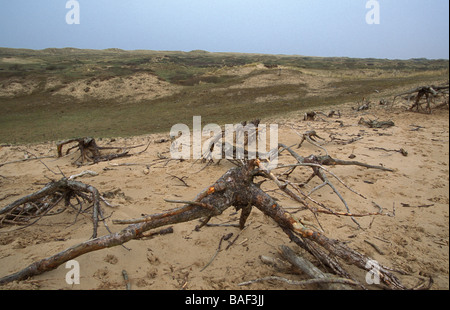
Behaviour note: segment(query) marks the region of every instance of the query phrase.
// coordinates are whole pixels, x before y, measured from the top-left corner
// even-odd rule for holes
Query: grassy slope
[[[23,143],[44,141],[83,136],[106,137],[135,135],[167,131],[176,123],[191,124],[193,115],[201,115],[203,123],[216,123],[221,124],[291,112],[296,110],[360,100],[364,96],[368,97],[376,90],[386,90],[409,86],[414,87],[437,79],[448,80],[448,60],[433,60],[419,59],[404,61],[392,60],[336,58],[224,53],[212,53],[197,51],[187,53],[177,52],[128,51],[114,49],[106,50],[48,49],[40,51],[8,49],[0,49],[0,88],[12,82],[22,83],[26,81],[35,83],[32,93],[8,98],[0,98],[0,143]],[[93,98],[81,101],[52,94],[56,89],[79,79],[125,77],[140,72],[150,73],[169,83],[185,86],[180,92],[156,99],[133,102],[126,100],[100,100]],[[249,66],[256,63],[273,64],[285,66],[309,76],[331,76],[335,80],[326,86],[328,91],[315,96],[308,96],[309,90],[307,85],[273,85],[243,89],[233,88],[249,78],[276,73],[278,69],[266,70],[256,70],[246,75],[219,74],[222,67]],[[290,100],[271,100],[255,103],[257,99],[266,96],[284,97],[289,95]],[[48,78],[56,79],[62,82],[53,89],[45,88]]]

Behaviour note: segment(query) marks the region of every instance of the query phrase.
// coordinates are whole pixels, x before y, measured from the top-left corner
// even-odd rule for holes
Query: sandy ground
[[[144,73],[139,73],[126,77],[115,77],[107,79],[86,79],[73,82],[53,94],[58,95],[71,96],[78,99],[86,99],[87,97],[99,99],[118,99],[130,101],[136,101],[154,99],[158,97],[170,95],[175,92],[179,91],[181,87],[160,80],[155,75]]]
[[[388,266],[406,271],[408,275],[399,275],[404,284],[411,287],[432,276],[434,283],[431,289],[449,289],[449,110],[436,111],[431,115],[409,112],[399,106],[392,109],[376,107],[364,112],[355,112],[348,105],[339,107],[343,116],[323,121],[304,121],[301,112],[285,118],[267,119],[262,123],[279,123],[279,141],[288,145],[300,142],[298,134],[314,129],[326,141],[323,145],[331,156],[346,160],[353,154],[354,160],[394,168],[394,173],[352,166],[338,166],[330,168],[342,181],[366,198],[356,195],[332,179],[354,213],[377,212],[374,202],[392,216],[372,216],[358,219],[362,230],[349,218],[329,215],[317,215],[326,236],[348,242],[349,246]],[[254,209],[235,243],[225,251],[225,245],[206,269],[202,270],[215,254],[222,236],[232,232],[234,240],[240,230],[236,227],[205,227],[195,232],[196,221],[173,225],[174,233],[141,240],[133,240],[120,246],[89,253],[77,258],[80,266],[80,285],[70,285],[66,283],[67,268],[63,265],[54,270],[24,281],[7,284],[0,289],[126,289],[122,271],[126,269],[132,289],[301,289],[305,288],[272,281],[253,284],[249,286],[237,286],[241,282],[272,275],[276,275],[295,280],[305,279],[304,275],[295,271],[280,271],[261,262],[260,255],[279,257],[277,249],[282,244],[291,246],[296,252],[303,253],[283,232],[274,221]],[[169,137],[164,134],[96,141],[102,146],[132,146],[152,142],[146,152],[131,157],[79,167],[73,164],[79,155],[73,154],[60,158],[50,158],[9,163],[32,156],[56,156],[56,143],[0,147],[0,163],[8,163],[0,167],[0,207],[40,189],[51,179],[60,179],[59,168],[67,176],[87,170],[95,171],[99,176],[84,176],[77,180],[96,187],[114,207],[102,204],[110,229],[115,232],[125,227],[111,223],[113,219],[129,219],[170,209],[178,206],[163,199],[192,200],[199,191],[211,184],[233,165],[226,161],[206,167],[200,163],[158,160],[158,156],[168,156],[170,142],[156,143],[158,139]],[[76,213],[69,210],[61,214],[44,218],[32,226],[25,228],[7,226],[0,228],[0,277],[13,273],[42,258],[47,257],[90,238],[92,231],[92,223],[89,217],[80,215],[75,222]],[[345,212],[344,206],[327,186],[313,193],[312,197],[338,211]],[[366,119],[393,120],[396,126],[386,129],[371,129],[357,124],[361,116]],[[237,223],[240,215],[231,208],[210,223]],[[298,151],[300,155],[324,154],[324,150],[305,141]],[[270,193],[293,213],[298,204],[276,191]],[[302,182],[310,176],[310,170],[302,167],[291,175],[291,181]],[[308,210],[294,213],[317,227],[319,223]],[[280,163],[293,163],[292,157],[280,156]],[[321,183],[315,178],[306,188],[311,189]],[[262,185],[265,190],[276,189],[273,184],[267,182]],[[100,224],[99,235],[107,234],[105,227]],[[408,152],[407,157],[396,151],[402,148]],[[343,144],[353,138],[361,138],[351,144]],[[130,153],[136,153],[144,148],[137,148]],[[381,253],[367,242],[375,244]],[[366,276],[360,270],[361,280]],[[344,122],[342,128],[336,120]]]

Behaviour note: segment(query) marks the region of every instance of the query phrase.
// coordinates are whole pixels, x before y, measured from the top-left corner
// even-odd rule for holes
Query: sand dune
[[[448,110],[439,110],[430,115],[408,112],[401,105],[390,109],[375,106],[368,111],[356,113],[348,106],[340,106],[344,127],[334,120],[306,122],[300,112],[284,118],[262,120],[267,123],[278,123],[280,128],[279,141],[288,145],[300,142],[296,133],[314,129],[327,142],[323,145],[331,156],[347,160],[350,155],[357,161],[393,168],[394,173],[351,166],[338,166],[329,168],[343,181],[368,199],[364,199],[336,183],[354,213],[375,212],[374,202],[395,216],[377,216],[358,219],[363,229],[359,229],[350,218],[319,214],[318,219],[327,236],[348,242],[349,246],[373,258],[382,264],[406,271],[409,275],[399,276],[407,287],[432,277],[434,281],[432,289],[449,289],[449,114]],[[239,234],[237,227],[205,227],[195,232],[196,221],[175,225],[173,234],[158,236],[148,240],[133,240],[121,246],[90,253],[77,258],[80,265],[81,284],[69,286],[64,279],[68,270],[63,266],[28,280],[7,284],[0,289],[126,289],[121,270],[127,270],[132,289],[296,289],[303,288],[275,282],[262,282],[243,287],[236,286],[241,282],[267,276],[276,275],[296,280],[305,279],[303,274],[286,274],[262,263],[259,255],[278,257],[277,247],[283,244],[288,245],[301,252],[272,220],[254,209],[248,220],[247,227],[229,250],[222,250],[205,270],[201,271],[215,253],[221,237],[227,233]],[[56,156],[56,146],[54,142],[44,144],[0,146],[0,155],[0,168],[0,207],[41,188],[51,179],[61,178],[56,173],[61,169],[67,176],[90,170],[97,172],[99,176],[86,176],[78,179],[96,187],[115,207],[102,206],[108,218],[107,222],[112,231],[118,231],[124,227],[112,223],[112,219],[129,219],[173,208],[175,204],[165,203],[164,199],[192,199],[202,189],[211,184],[233,165],[226,161],[206,167],[200,163],[171,161],[153,165],[158,155],[168,151],[171,142],[152,143],[147,151],[136,156],[80,167],[72,164],[78,155],[73,154],[65,157],[9,163],[30,156]],[[19,230],[15,227],[7,226],[0,228],[0,277],[18,271],[34,261],[54,254],[89,238],[93,226],[89,217],[80,215],[74,223],[76,211],[67,211],[62,214],[44,218],[32,226]],[[97,141],[102,145],[132,146],[168,137],[168,133],[155,135]],[[342,204],[329,188],[322,188],[312,196],[339,211],[345,211]],[[360,117],[394,121],[395,126],[387,129],[371,129],[357,124]],[[237,223],[239,216],[232,209],[213,219],[210,223]],[[298,151],[301,155],[324,154],[322,149],[305,142]],[[277,192],[270,192],[284,207],[295,207],[296,203]],[[309,177],[310,169],[297,169],[291,178],[299,182]],[[309,211],[301,211],[295,215],[317,225],[316,219]],[[288,156],[280,156],[281,163],[293,161]],[[276,188],[267,181],[262,187],[267,190]],[[308,185],[309,190],[320,183],[317,179]],[[99,235],[107,234],[106,229],[100,224]],[[342,144],[356,137],[361,138],[351,144]],[[407,157],[396,151],[402,148],[408,152]],[[173,176],[182,177],[186,184]]]

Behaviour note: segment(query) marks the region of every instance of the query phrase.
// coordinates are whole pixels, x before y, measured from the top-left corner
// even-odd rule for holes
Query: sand
[[[382,165],[395,170],[391,172],[352,166],[329,167],[332,172],[366,199],[349,191],[334,178],[333,181],[354,213],[377,212],[374,202],[392,216],[372,216],[358,219],[362,230],[349,218],[329,215],[317,215],[326,236],[348,242],[349,246],[371,257],[384,265],[406,271],[409,275],[398,275],[406,286],[413,286],[432,276],[433,282],[432,289],[449,289],[449,110],[434,111],[431,115],[406,111],[403,105],[388,108],[374,105],[369,111],[355,112],[350,105],[338,106],[343,116],[325,121],[303,121],[302,111],[284,118],[264,119],[262,123],[279,123],[279,141],[288,145],[300,142],[298,134],[314,129],[326,142],[323,146],[331,156],[346,160],[353,154],[355,160],[375,165]],[[80,268],[80,284],[66,284],[66,274],[71,270],[62,265],[54,270],[27,280],[3,285],[0,289],[126,289],[122,271],[126,270],[130,280],[131,289],[165,290],[194,289],[306,289],[315,287],[299,287],[273,281],[256,283],[248,286],[237,286],[241,282],[274,275],[296,280],[306,279],[304,275],[294,270],[280,271],[263,263],[259,256],[279,257],[277,246],[288,245],[300,253],[305,253],[291,242],[274,221],[254,208],[248,220],[246,229],[241,232],[237,227],[205,227],[195,232],[196,221],[173,225],[174,233],[141,240],[133,240],[120,246],[89,253],[77,258]],[[157,139],[168,138],[168,133],[135,137],[98,140],[98,144],[104,146],[132,146],[152,142],[146,152],[131,157],[79,167],[73,164],[78,155],[74,154],[60,158],[49,158],[10,163],[31,156],[56,156],[56,142],[0,147],[0,163],[9,163],[0,167],[0,207],[41,188],[52,179],[60,179],[60,169],[67,177],[87,170],[95,171],[99,176],[84,176],[77,180],[96,187],[114,207],[102,204],[110,229],[115,233],[125,226],[112,224],[112,219],[129,219],[177,207],[172,203],[166,203],[164,199],[190,200],[234,165],[226,161],[204,168],[204,164],[187,161],[165,161],[147,168],[161,155],[168,156],[170,142],[156,143]],[[40,259],[50,256],[71,246],[89,239],[92,232],[92,222],[88,216],[80,216],[75,220],[76,212],[69,210],[58,215],[44,218],[32,226],[19,230],[17,226],[0,227],[0,277],[13,273]],[[345,208],[328,186],[314,193],[312,197],[343,213]],[[366,119],[393,120],[396,126],[385,129],[371,129],[357,124],[361,116]],[[215,254],[222,236],[233,232],[232,240],[240,232],[239,237],[228,250],[222,249],[208,267],[202,270]],[[239,215],[231,208],[210,223],[238,223]],[[301,155],[324,154],[324,150],[305,141],[298,151]],[[293,213],[298,204],[276,191],[270,194]],[[301,168],[291,175],[291,179],[298,182],[307,179],[310,174],[309,168]],[[309,211],[301,211],[294,214],[318,227],[317,221]],[[292,157],[280,156],[280,163],[292,163]],[[267,182],[261,187],[266,190],[276,189],[273,184]],[[321,183],[315,178],[306,188],[311,189]],[[104,226],[100,224],[99,235],[108,234]],[[407,157],[396,151],[402,148],[408,152]],[[343,144],[353,138],[361,138],[352,143]],[[360,271],[360,280],[364,280],[364,272]],[[136,153],[144,148],[137,148],[130,153]],[[343,121],[343,127],[335,120]]]
[[[55,92],[54,95],[59,95],[71,97],[81,100],[89,98],[102,99],[116,99],[129,101],[136,101],[149,100],[164,96],[170,95],[180,90],[180,87],[161,80],[156,76],[146,73],[138,73],[125,77],[114,77],[101,79],[97,78],[78,80],[67,85]]]

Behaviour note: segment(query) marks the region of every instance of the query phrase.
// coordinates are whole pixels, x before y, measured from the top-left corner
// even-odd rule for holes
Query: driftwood
[[[4,163],[0,163],[0,167],[10,164],[18,163],[23,162],[34,160],[38,160],[50,158],[54,158],[54,156],[40,156],[42,157],[37,157],[27,158],[16,160]]]
[[[202,153],[201,160],[203,162],[207,162],[207,166],[214,162],[213,158],[216,151],[220,144],[221,155],[220,158],[226,158],[230,162],[239,167],[246,160],[250,158],[258,158],[262,155],[267,155],[265,154],[259,154],[257,150],[249,150],[249,145],[256,145],[259,133],[259,129],[260,119],[256,119],[249,122],[245,121],[235,125],[235,131],[232,138],[231,144],[226,139],[226,131],[224,130],[209,139],[206,151]],[[244,129],[248,124],[255,129],[249,132]],[[240,145],[239,141],[242,141],[242,145]],[[220,163],[221,159],[216,163]]]
[[[367,120],[363,119],[365,118],[360,118],[359,122],[358,123],[359,125],[363,125],[368,127],[371,128],[388,128],[396,125],[395,124],[393,121],[385,121]]]
[[[353,214],[350,209],[346,201],[340,192],[333,184],[327,176],[327,173],[337,180],[349,190],[365,199],[366,198],[349,187],[324,166],[347,165],[351,165],[392,172],[394,170],[382,166],[372,165],[356,161],[348,161],[334,158],[329,155],[320,156],[312,155],[305,157],[301,156],[289,147],[279,143],[280,153],[287,150],[292,157],[296,159],[297,163],[288,165],[281,165],[276,169],[287,168],[291,168],[288,174],[292,173],[294,168],[301,167],[310,167],[313,171],[312,175],[303,183],[297,184],[291,182],[274,176],[271,172],[268,177],[274,181],[278,187],[296,201],[300,203],[314,214],[319,213],[324,213],[338,215],[350,216],[353,221],[360,227],[359,223],[355,219],[355,217],[374,215],[378,215],[381,213],[359,214]],[[333,191],[337,195],[344,205],[347,211],[346,213],[338,212],[311,198],[309,195],[325,186],[329,186]],[[310,182],[316,175],[323,183],[315,187],[307,194],[300,189]],[[323,209],[318,209],[308,204],[306,200],[310,201]]]
[[[425,111],[430,114],[432,111],[431,105],[435,100],[438,96],[442,96],[447,97],[442,105],[446,105],[448,108],[448,101],[449,87],[448,82],[446,85],[436,86],[433,85],[429,86],[420,86],[406,92],[401,93],[394,96],[393,103],[397,97],[407,95],[408,101],[409,102],[411,98],[415,98],[413,105],[408,109],[411,110],[419,111],[423,102],[420,101],[425,97],[426,103]]]
[[[359,112],[360,111],[368,110],[370,107],[371,102],[366,100],[366,98],[363,98],[362,102],[360,103],[359,104],[356,108],[354,107],[352,107],[352,109]]]
[[[405,149],[401,148],[399,150],[387,149],[379,147],[371,147],[368,149],[373,150],[380,150],[388,152],[398,152],[402,154],[402,155],[406,157],[407,155],[408,157],[408,153]]]
[[[308,112],[304,114],[304,121],[314,121],[317,114],[315,111],[310,111],[312,112]]]
[[[313,279],[326,279],[333,278],[328,274],[323,273],[320,269],[315,266],[308,260],[296,254],[290,247],[283,245],[279,247],[279,251],[282,256],[294,266],[300,270],[310,278]],[[343,284],[323,283],[325,284],[319,284],[319,287],[329,290],[344,290],[342,289],[348,290],[352,289],[351,287]]]
[[[301,134],[297,133],[300,137],[301,136],[301,140],[297,147],[298,148],[300,148],[305,140],[306,140],[310,143],[320,148],[323,148],[315,142],[317,142],[316,138],[317,139],[325,140],[319,136],[314,130],[310,130],[312,131],[308,131],[301,135]]]
[[[307,227],[289,213],[277,202],[260,188],[253,180],[258,176],[267,176],[268,172],[261,167],[259,160],[250,160],[243,165],[229,170],[213,184],[202,191],[191,201],[180,207],[162,213],[150,215],[136,220],[121,231],[92,239],[71,247],[50,257],[35,262],[22,270],[10,275],[0,278],[0,284],[4,284],[12,281],[25,279],[56,268],[66,262],[86,253],[114,246],[121,245],[128,241],[142,237],[146,231],[160,227],[219,215],[228,208],[233,206],[238,210],[242,210],[240,222],[244,225],[246,220],[252,209],[254,207],[273,219],[292,241],[318,258],[324,264],[340,275],[351,279],[352,277],[344,268],[342,263],[353,265],[366,272],[371,270],[370,258],[350,248],[340,241],[331,239],[314,229]],[[379,266],[379,273],[380,279],[388,288],[397,289],[405,289],[398,278],[387,267]],[[81,190],[87,190],[87,187],[66,180],[59,183],[59,187],[69,187]],[[339,162],[328,157],[322,161]],[[6,209],[11,210],[12,206]]]
[[[99,219],[102,220],[102,211],[100,205],[101,196],[95,187],[73,180],[77,176],[73,176],[69,178],[63,178],[58,181],[52,181],[40,190],[17,200],[0,209],[0,227],[7,225],[23,225],[23,229],[35,223],[45,216],[60,214],[70,207],[77,211],[77,215],[87,212],[92,212],[93,228],[92,238],[96,238]],[[60,201],[65,201],[65,207],[57,211],[53,211]],[[71,203],[71,199],[77,199],[78,208]],[[83,210],[83,202],[89,201],[89,205]]]
[[[81,138],[72,139],[61,141],[57,143],[57,153],[58,157],[63,157],[63,146],[77,142],[76,143],[78,144],[67,149],[66,156],[72,150],[76,148],[80,151],[80,156],[74,163],[81,164],[88,162],[96,163],[104,161],[109,161],[118,158],[128,157],[132,155],[129,154],[129,149],[136,148],[144,145],[140,145],[131,147],[102,147],[98,146],[94,138],[88,137]],[[119,151],[116,153],[105,153],[106,150],[114,150]],[[139,152],[140,153],[146,151],[149,145],[148,143],[146,150]]]
[[[317,117],[318,119],[319,117],[322,121],[326,121],[325,119],[319,116],[320,115],[325,116],[323,117],[331,118],[336,115],[339,119],[341,116],[341,114],[339,110],[337,111],[333,110],[326,114],[320,111],[315,111],[305,112],[303,120],[306,121],[315,121]]]
[[[330,278],[332,277],[324,278],[317,278],[306,280],[299,281],[291,280],[284,278],[276,276],[268,276],[270,277],[261,278],[240,283],[237,285],[242,286],[247,285],[259,282],[268,281],[276,281],[283,282],[290,285],[305,286],[312,285],[331,284],[336,283],[352,285],[357,285],[357,283],[351,280],[344,278]]]

